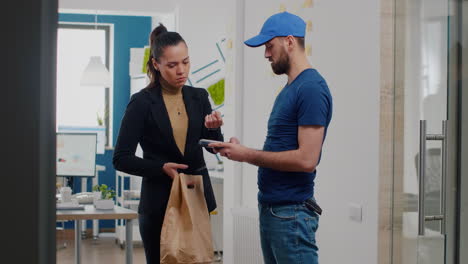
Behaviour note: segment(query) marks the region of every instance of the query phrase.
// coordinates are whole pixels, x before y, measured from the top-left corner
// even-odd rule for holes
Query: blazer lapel
[[[197,135],[195,131],[200,131],[200,116],[202,116],[200,101],[199,96],[194,92],[194,88],[190,87],[184,86],[182,91],[183,93],[183,98],[189,120],[187,132],[185,150],[185,156],[189,155],[189,147],[191,147],[190,143],[194,141],[194,136]],[[198,144],[198,142],[195,143]],[[204,121],[204,116],[203,119]]]
[[[168,113],[161,93],[161,89],[158,84],[158,86],[154,86],[148,89],[150,95],[153,102],[151,109],[152,114],[156,124],[161,132],[164,138],[168,139],[172,149],[181,156],[182,156],[179,150],[175,141]]]

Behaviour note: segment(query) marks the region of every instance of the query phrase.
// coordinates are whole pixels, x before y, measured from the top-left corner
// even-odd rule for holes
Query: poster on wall
[[[197,61],[197,64],[194,64],[187,81],[187,85],[206,89],[209,95],[209,99],[213,110],[220,112],[221,115],[224,119],[224,114],[225,110],[224,106],[225,100],[225,83],[226,45],[227,41],[226,37],[222,36],[216,42],[208,44],[209,56],[204,57],[204,59]],[[207,168],[212,176],[222,177],[220,173],[214,173],[215,169],[219,171],[223,171],[223,162],[219,155],[220,154],[213,155],[204,150],[204,155]]]
[[[226,37],[222,37],[217,41],[210,45],[211,49],[211,56],[206,57],[206,61],[201,61],[200,65],[195,65],[190,74],[187,83],[188,85],[196,87],[205,88],[208,92],[210,96],[210,102],[212,105],[213,110],[220,111],[222,116],[224,111],[225,89],[225,65],[226,61],[225,54],[226,45],[227,41]]]

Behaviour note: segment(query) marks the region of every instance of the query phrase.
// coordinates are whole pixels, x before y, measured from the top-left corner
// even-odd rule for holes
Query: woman
[[[206,202],[209,211],[216,209],[216,203],[207,169],[204,160],[202,148],[198,145],[198,141],[203,138],[223,141],[220,127],[223,123],[220,113],[212,111],[206,90],[185,85],[190,68],[190,62],[187,45],[180,35],[175,32],[169,32],[161,23],[151,34],[150,38],[151,46],[151,54],[147,64],[148,72],[151,82],[148,86],[132,96],[123,117],[114,153],[113,162],[115,169],[134,175],[142,176],[141,198],[138,210],[139,216],[140,233],[143,241],[147,263],[159,263],[160,255],[160,238],[163,221],[171,189],[172,180],[178,172],[195,175],[202,175]],[[138,142],[143,150],[143,158],[136,157],[135,152]]]

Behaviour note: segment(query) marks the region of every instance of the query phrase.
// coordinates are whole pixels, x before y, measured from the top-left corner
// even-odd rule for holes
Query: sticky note
[[[285,12],[286,10],[286,6],[284,4],[280,4],[279,12],[280,11],[281,12]]]
[[[303,8],[311,8],[313,5],[313,0],[305,0],[303,4]]]
[[[233,45],[232,39],[228,39],[227,43],[226,44],[227,49],[232,49]]]
[[[311,32],[312,30],[312,21],[310,20],[308,20],[306,26],[306,30],[307,32]]]
[[[312,54],[312,48],[310,44],[307,44],[305,48],[305,51],[307,56],[311,56]]]
[[[149,59],[150,55],[150,48],[148,47],[149,48],[145,48],[144,52],[143,65],[142,69],[142,73],[147,73],[147,63]]]

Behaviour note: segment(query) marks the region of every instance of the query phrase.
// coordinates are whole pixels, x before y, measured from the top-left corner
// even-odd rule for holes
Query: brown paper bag
[[[174,178],[161,233],[160,263],[168,264],[189,263],[212,263],[214,257],[214,253],[209,215],[204,195],[203,182],[202,176],[198,175],[194,176],[181,173]],[[187,188],[187,182],[193,183],[193,188]]]

